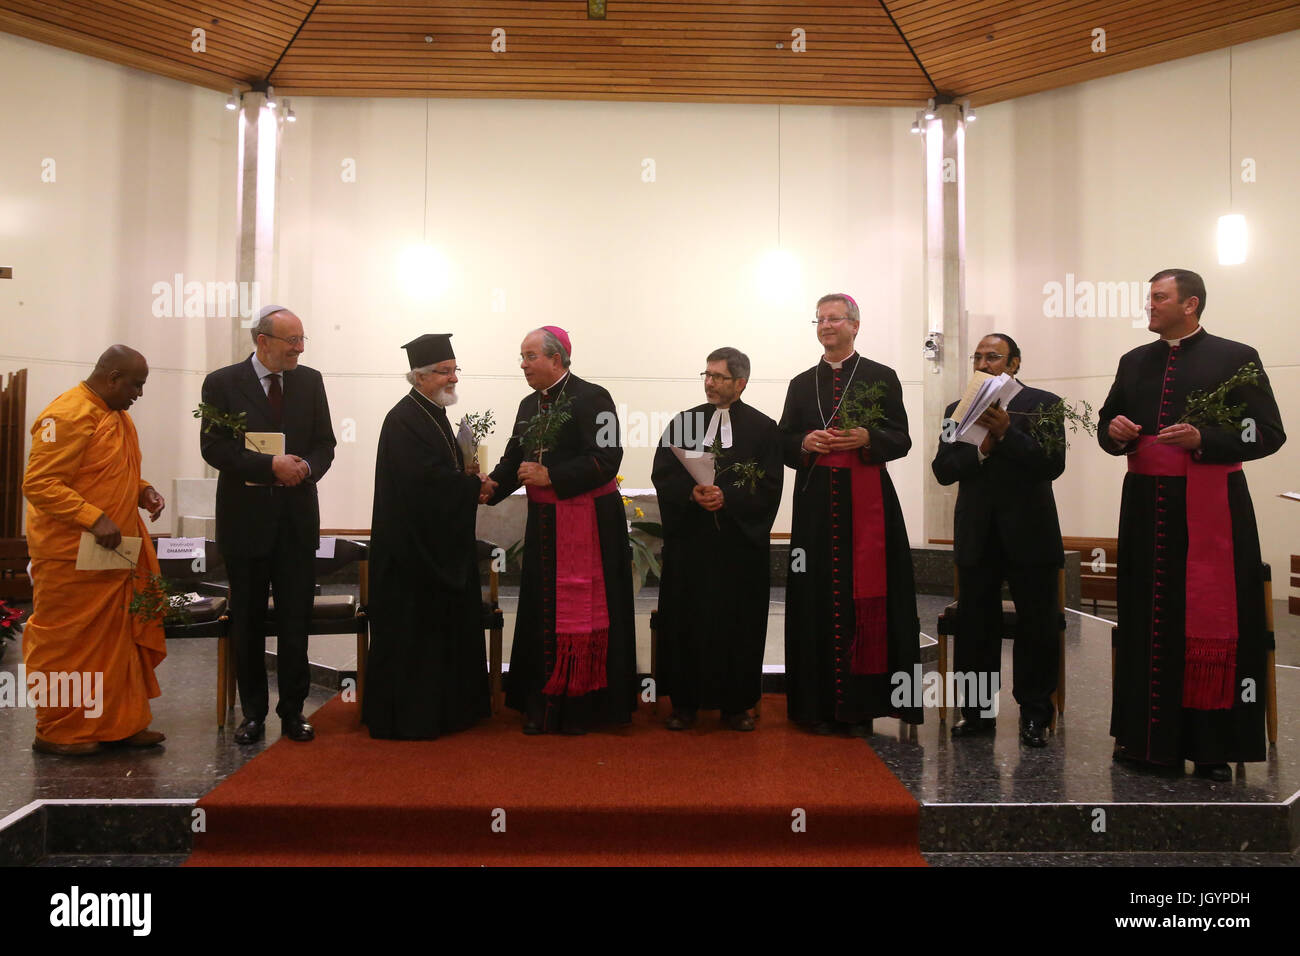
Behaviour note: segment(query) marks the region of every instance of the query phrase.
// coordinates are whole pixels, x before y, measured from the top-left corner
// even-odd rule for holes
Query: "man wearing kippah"
[[[819,299],[814,324],[824,354],[815,366],[791,380],[780,424],[786,465],[796,469],[786,615],[786,680],[788,716],[819,734],[846,732],[854,736],[870,736],[874,716],[895,716],[908,723],[922,722],[920,706],[896,707],[891,701],[891,675],[919,666],[919,633],[910,545],[901,509],[885,463],[905,456],[911,445],[899,381],[893,369],[859,355],[854,346],[861,318],[853,297],[835,292]]]
[[[369,608],[371,643],[362,717],[373,738],[428,739],[466,728],[490,712],[475,531],[475,521],[482,481],[469,472],[446,409],[457,401],[458,370],[450,334],[425,334],[404,345],[410,366],[407,378],[412,387],[386,415],[379,437],[376,459],[371,543]]]
[[[523,732],[582,734],[593,724],[630,722],[637,696],[631,568],[626,518],[616,478],[622,455],[615,406],[606,389],[578,378],[569,371],[572,348],[567,331],[549,325],[528,333],[521,346],[521,367],[533,392],[521,401],[512,435],[500,462],[483,484],[482,501],[495,505],[523,484],[529,500],[521,589],[507,685],[507,705],[524,713]],[[535,442],[539,425],[553,413],[556,426]]]
[[[224,427],[205,425],[200,434],[202,458],[219,472],[216,505],[216,538],[230,577],[230,633],[235,652],[239,695],[244,718],[235,734],[236,743],[251,744],[264,738],[269,701],[264,655],[269,590],[274,586],[277,639],[277,674],[282,737],[304,742],[314,739],[314,731],[301,712],[310,688],[307,641],[315,587],[314,555],[319,546],[320,517],[316,486],[332,464],[336,444],[321,374],[298,363],[307,341],[300,318],[286,308],[274,304],[261,310],[257,324],[250,330],[256,351],[243,361],[209,373],[202,386],[202,402],[229,416],[245,415],[246,431],[243,435]],[[253,449],[250,432],[273,436],[271,453]]]

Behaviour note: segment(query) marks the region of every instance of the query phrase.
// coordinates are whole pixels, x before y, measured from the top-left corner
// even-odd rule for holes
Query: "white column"
[[[964,129],[961,107],[955,104],[937,105],[933,121],[922,120],[926,175],[925,209],[926,303],[929,338],[940,346],[935,357],[924,362],[923,382],[925,438],[920,452],[925,456],[924,539],[953,537],[953,507],[958,486],[940,487],[930,469],[946,406],[959,398],[972,369],[967,357],[972,348],[965,333],[965,250]]]
[[[243,95],[239,123],[238,145],[239,167],[236,197],[237,211],[237,231],[236,280],[250,290],[249,301],[254,304],[251,319],[236,319],[232,330],[230,362],[241,361],[253,347],[248,329],[255,323],[257,309],[274,301],[274,275],[278,234],[276,210],[276,190],[279,172],[280,123],[277,110],[267,109],[265,93],[249,92]]]

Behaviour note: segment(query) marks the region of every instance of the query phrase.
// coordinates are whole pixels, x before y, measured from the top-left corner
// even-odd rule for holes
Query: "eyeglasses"
[[[283,337],[267,333],[259,333],[266,336],[266,337],[281,340],[293,347],[297,347],[305,345],[308,340],[308,336],[299,336]]]
[[[428,374],[433,374],[445,377],[449,377],[454,374],[457,375],[462,371],[461,367],[457,366],[449,371],[441,371],[435,368],[429,370]]]
[[[721,383],[732,381],[736,377],[706,371],[699,373],[700,378],[706,382],[713,381]]]
[[[847,316],[828,316],[826,317],[818,317],[811,321],[815,325],[828,324],[840,324],[849,320]]]
[[[999,360],[1007,357],[998,353],[983,353],[975,352],[970,357],[973,363],[979,363],[982,359],[986,360],[990,363],[994,363]]]

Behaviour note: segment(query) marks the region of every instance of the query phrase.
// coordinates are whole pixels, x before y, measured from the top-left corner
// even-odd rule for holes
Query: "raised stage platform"
[[[997,738],[953,742],[933,709],[913,735],[890,719],[878,720],[870,742],[842,741],[843,748],[870,747],[919,804],[919,847],[926,860],[935,865],[1017,863],[1080,865],[1139,864],[1297,865],[1300,842],[1300,721],[1300,640],[1289,620],[1279,619],[1279,740],[1266,763],[1247,764],[1231,783],[1146,775],[1112,762],[1109,720],[1109,621],[1069,610],[1066,649],[1068,673],[1066,713],[1047,749],[1031,750],[1017,743],[1017,707],[1004,686]],[[165,865],[183,862],[193,847],[194,803],[277,739],[273,721],[267,743],[242,749],[215,729],[212,713],[216,669],[214,641],[174,642],[159,675],[165,695],[154,703],[154,726],[169,734],[165,747],[145,752],[114,752],[76,760],[32,753],[33,714],[25,708],[0,710],[0,864]],[[314,638],[315,676],[336,681],[348,667],[346,647]],[[784,605],[774,600],[768,635],[768,686],[779,688]],[[657,596],[648,590],[638,597],[642,665],[648,665],[648,614]],[[928,635],[945,598],[919,596],[923,632]],[[671,736],[651,719],[635,727],[623,743],[634,748],[638,734]],[[309,711],[331,699],[333,688],[317,687],[308,705]],[[732,747],[735,735],[718,729],[719,757]],[[0,671],[17,665],[17,648],[12,648]],[[1006,644],[1003,664],[1009,674],[1011,644]],[[513,624],[507,595],[507,642]],[[773,732],[761,719],[757,735]],[[326,750],[313,743],[303,754]],[[707,733],[694,744],[710,746]]]

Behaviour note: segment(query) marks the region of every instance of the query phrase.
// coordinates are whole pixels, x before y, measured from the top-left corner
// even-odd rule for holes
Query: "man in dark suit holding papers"
[[[1051,698],[1057,684],[1059,650],[1056,590],[1058,569],[1063,566],[1064,554],[1051,482],[1065,470],[1064,422],[1052,423],[1056,438],[1046,451],[1034,433],[1035,413],[1060,401],[1055,394],[1025,386],[1002,408],[992,404],[977,420],[988,431],[978,445],[955,438],[947,426],[931,468],[942,486],[960,482],[955,510],[954,558],[958,571],[958,629],[954,657],[955,670],[965,675],[989,676],[974,686],[996,688],[1000,671],[1002,630],[1001,587],[1005,578],[1016,606],[1017,630],[1013,652],[1014,696],[1020,707],[1022,743],[1042,748],[1054,711]],[[992,375],[1015,374],[1020,365],[1020,350],[1009,336],[996,332],[982,338],[972,358],[975,370]],[[964,701],[962,718],[951,731],[954,738],[993,734],[996,718],[988,713],[994,701]],[[946,409],[945,418],[951,419],[958,403]]]
[[[315,586],[313,557],[319,545],[319,511],[316,486],[333,461],[335,442],[321,373],[297,363],[307,343],[300,318],[279,305],[262,309],[252,335],[256,350],[247,360],[209,373],[202,387],[202,402],[218,415],[246,415],[243,435],[224,424],[206,420],[200,437],[203,460],[220,472],[217,493],[217,542],[229,572],[231,634],[244,719],[236,733],[235,741],[247,745],[263,738],[269,702],[264,660],[268,588],[274,587],[277,622],[277,669],[282,735],[298,741],[311,741],[315,732],[300,712],[309,690],[307,634]]]

